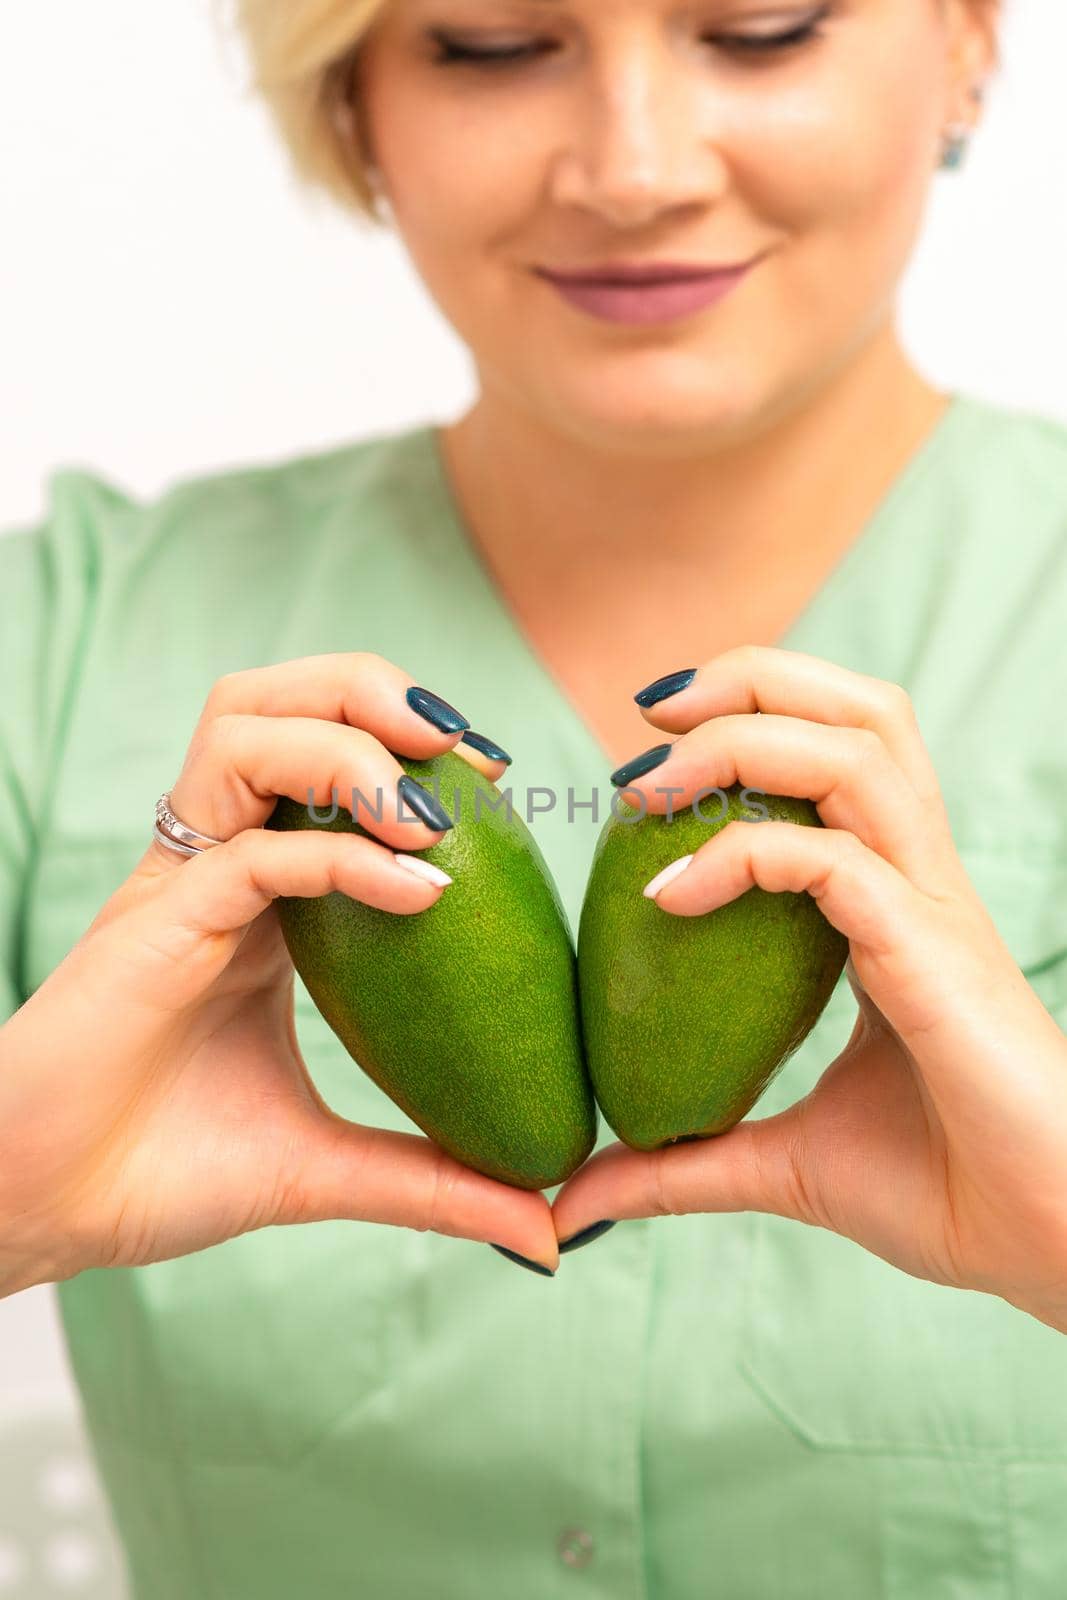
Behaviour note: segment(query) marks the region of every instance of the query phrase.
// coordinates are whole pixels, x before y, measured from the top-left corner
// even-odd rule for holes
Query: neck
[[[646,596],[660,577],[673,586],[693,570],[744,586],[745,574],[768,573],[767,563],[781,558],[817,570],[852,540],[949,403],[912,368],[888,324],[851,362],[787,410],[725,440],[714,436],[694,454],[665,459],[593,446],[487,389],[464,417],[440,434],[454,494],[472,536],[503,588],[535,595],[540,587],[556,589],[556,604],[566,604],[562,578],[573,593],[634,589],[633,574],[639,571]]]

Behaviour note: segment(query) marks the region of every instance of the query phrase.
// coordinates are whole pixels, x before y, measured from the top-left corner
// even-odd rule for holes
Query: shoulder
[[[961,409],[966,413],[973,428],[1000,439],[1005,447],[1012,447],[1028,455],[1057,466],[1061,471],[1067,468],[1067,420],[1054,417],[1038,408],[993,401],[963,390],[958,397]]]
[[[139,500],[100,474],[75,468],[59,469],[48,478],[45,513],[34,527],[0,536],[0,565],[5,581],[28,583],[58,569],[81,572],[89,583],[100,573],[101,563],[130,554],[143,558],[152,546],[173,548],[178,543],[190,554],[189,546],[260,539],[276,529],[292,538],[296,516],[304,529],[308,519],[341,506],[362,513],[352,532],[366,524],[368,513],[396,511],[406,496],[417,495],[431,462],[432,436],[429,426],[420,426],[266,464],[242,466],[180,480],[154,498]]]
[[[1062,520],[1067,513],[1067,422],[1034,409],[997,403],[964,392],[956,397],[956,425],[950,459],[956,480],[991,495],[999,507],[1006,498],[1013,500],[1018,512],[1029,518],[1047,515]]]
[[[1050,645],[1067,606],[1067,423],[1037,411],[994,403],[972,396],[960,395],[940,451],[932,455],[938,469],[928,473],[927,515],[933,522],[928,532],[954,578],[953,591],[994,620],[998,615],[1007,631],[1044,632]]]
[[[433,429],[422,426],[268,464],[239,467],[179,481],[154,498],[140,500],[98,473],[77,468],[58,469],[47,480],[45,509],[34,525],[0,534],[0,672],[46,651],[56,653],[100,619],[111,629],[135,601],[147,607],[195,610],[208,593],[268,597],[281,591],[289,578],[309,569],[322,545],[337,547],[348,555],[399,526],[418,528],[418,508],[433,484]]]
[[[958,841],[1010,860],[1064,863],[1067,822],[1063,801],[1067,779],[1067,754],[1054,734],[1067,693],[1067,424],[1040,412],[964,396],[931,475],[919,533],[932,550],[930,589],[920,590],[921,634],[914,646],[914,696],[949,799]],[[1020,902],[1044,905],[1044,890],[1014,886]]]
[[[304,515],[330,510],[339,505],[358,506],[362,512],[379,505],[385,509],[403,494],[417,488],[431,443],[429,426],[420,426],[401,431],[379,434],[322,451],[199,477],[176,484],[154,507],[155,517],[171,524],[208,516],[214,523],[230,517],[240,529],[248,519],[277,520],[298,509]]]
[[[1062,619],[1067,609],[1067,423],[1036,410],[1009,406],[965,395],[958,398],[954,424],[940,457],[941,471],[934,478],[930,507],[954,577],[953,592],[986,620],[990,632],[1000,631],[1002,648],[1010,646],[1019,659],[1041,648],[1056,672],[1067,673],[1067,658],[1062,646]]]
[[[232,665],[226,652],[240,653],[230,639],[252,634],[246,649],[259,660],[269,655],[271,631],[310,572],[327,584],[331,562],[359,556],[361,541],[383,541],[395,526],[419,527],[418,507],[433,478],[432,431],[418,427],[268,464],[241,467],[182,480],[152,499],[139,499],[98,473],[77,468],[58,469],[47,480],[44,512],[35,523],[0,535],[0,738],[28,771],[57,740],[75,705],[103,675],[109,685],[127,685],[170,653],[179,655],[194,687]]]

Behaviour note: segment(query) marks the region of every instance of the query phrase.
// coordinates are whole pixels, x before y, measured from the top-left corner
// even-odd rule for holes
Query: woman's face
[[[744,431],[792,406],[851,359],[885,322],[919,227],[945,123],[961,113],[960,80],[974,82],[983,66],[976,8],[960,0],[399,0],[389,0],[360,49],[360,114],[402,238],[429,292],[474,356],[484,391],[590,442],[661,453],[698,437]],[[755,264],[725,297],[694,312],[642,322],[609,320],[573,304],[540,274],[618,263]],[[507,56],[497,62],[462,59],[463,49]]]

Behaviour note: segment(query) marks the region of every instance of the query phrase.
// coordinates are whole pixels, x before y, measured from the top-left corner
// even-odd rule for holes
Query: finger
[[[225,675],[212,687],[200,721],[228,713],[289,717],[315,717],[366,729],[394,752],[423,760],[446,749],[471,725],[461,712],[436,696],[391,661],[370,651],[311,656]],[[421,710],[409,703],[408,690]]]
[[[115,939],[121,957],[117,969],[127,974],[131,964],[148,980],[165,975],[166,984],[147,980],[139,994],[147,1007],[157,1012],[165,1002],[166,1010],[177,1010],[195,1000],[229,963],[250,924],[279,897],[315,898],[336,891],[381,910],[405,916],[430,908],[448,888],[449,876],[416,857],[413,864],[366,836],[311,830],[282,833],[269,830],[246,830],[231,840],[184,860],[179,869],[152,882],[152,893],[134,903],[126,899],[128,914],[99,918],[96,925]]]
[[[732,713],[772,713],[843,726],[863,727],[878,735],[923,802],[936,807],[943,804],[936,771],[920,731],[912,699],[898,684],[859,673],[810,654],[765,646],[745,645],[723,652],[698,668],[689,687],[641,710],[653,726],[681,734],[710,719]]]
[[[773,818],[753,825],[734,819],[691,854],[666,868],[643,888],[662,910],[681,916],[700,916],[732,901],[755,886],[770,892],[807,892],[815,898],[828,921],[873,956],[890,956],[923,916],[929,901],[895,868],[845,830],[813,828]]]
[[[894,867],[847,831],[815,828],[772,819],[755,826],[733,821],[688,857],[682,857],[643,887],[663,911],[680,916],[702,916],[756,887],[772,892],[809,892],[828,921],[848,938],[855,970],[874,1003],[905,1042],[915,1044],[953,1010],[952,990],[963,993],[995,956],[996,932],[969,903],[951,904],[930,899]]]
[[[1019,969],[977,897],[936,901],[926,896],[883,859],[847,832],[811,828],[775,820],[753,827],[732,822],[692,855],[672,879],[669,868],[656,876],[665,883],[652,897],[662,909],[681,916],[701,916],[752,888],[811,893],[829,922],[848,938],[855,982],[848,979],[870,1025],[893,1030],[919,1072],[941,1119],[959,1141],[965,1127],[974,1132],[977,1149],[992,1126],[1010,1127],[1021,1119],[1050,1125],[1054,1107],[1057,1136],[1067,1102],[1062,1069],[1062,1033]]]
[[[228,840],[244,830],[261,827],[275,810],[278,796],[288,796],[328,821],[335,806],[350,811],[359,824],[397,849],[421,849],[438,842],[451,823],[448,785],[439,786],[439,792],[410,778],[403,766],[376,737],[365,730],[311,717],[283,717],[225,713],[211,720],[190,748],[183,771],[171,794],[172,809],[182,821],[215,839]],[[441,825],[434,829],[412,809],[411,797],[426,796],[420,803],[436,816]]]
[[[331,1114],[316,1114],[300,1144],[277,1220],[286,1223],[347,1219],[386,1223],[504,1246],[555,1271],[560,1260],[550,1208],[545,1194],[501,1183],[462,1164],[426,1137],[354,1124]]]
[[[185,767],[170,791],[174,812],[189,826],[214,838],[229,838],[246,827],[259,827],[269,814],[266,795],[250,793],[247,785],[235,784],[233,794],[210,795],[186,776],[214,723],[221,717],[306,718],[347,726],[373,736],[389,753],[424,760],[451,750],[470,724],[460,711],[415,681],[404,670],[370,651],[311,656],[222,676],[212,687],[192,737]],[[222,817],[224,832],[208,824]],[[167,865],[165,848],[160,846],[160,865]],[[431,840],[423,835],[417,847],[425,847]],[[296,798],[306,799],[306,782]],[[414,825],[407,838],[415,843]]]
[[[495,782],[512,763],[512,757],[497,744],[484,736],[469,730],[462,735],[459,742],[454,748],[454,753],[467,761],[485,776]]]
[[[566,1181],[554,1199],[552,1210],[557,1237],[565,1241],[596,1220],[750,1210],[768,1212],[811,1223],[815,1222],[797,1164],[797,1117],[794,1107],[771,1118],[741,1122],[726,1134],[679,1143],[650,1152],[633,1151],[620,1142],[595,1153]]]
[[[878,735],[866,729],[830,726],[785,715],[728,715],[702,723],[673,743],[668,759],[625,787],[653,814],[677,813],[701,794],[740,783],[754,789],[753,803],[763,794],[797,796],[813,800],[825,825],[847,830],[930,893],[956,882],[955,850],[937,815],[933,821],[911,784]],[[710,828],[717,821],[715,804],[707,802],[695,814],[706,817]]]

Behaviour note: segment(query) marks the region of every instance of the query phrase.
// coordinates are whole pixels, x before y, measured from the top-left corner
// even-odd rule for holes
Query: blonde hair
[[[358,104],[353,91],[354,59],[358,46],[388,0],[233,0],[236,21],[246,40],[255,85],[268,104],[298,173],[379,225],[383,222],[367,167],[366,147],[358,121]]]

